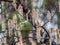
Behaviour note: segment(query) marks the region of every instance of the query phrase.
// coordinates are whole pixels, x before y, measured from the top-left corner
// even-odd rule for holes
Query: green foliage
[[[29,0],[28,3],[28,8],[30,8],[31,10],[32,6],[32,0]]]
[[[25,21],[24,19],[20,19],[17,15],[17,24],[18,24]]]
[[[8,21],[6,21],[5,24],[7,31],[8,29]]]
[[[20,18],[17,18],[17,24],[20,23]]]
[[[60,16],[60,12],[57,12],[57,16]]]
[[[0,32],[2,29],[2,27],[0,23]]]
[[[17,18],[18,17],[18,13],[19,12],[15,11],[11,13],[10,14],[8,19],[13,19],[14,14],[16,14]]]
[[[21,29],[22,30],[32,30],[32,27],[30,23],[29,22],[25,22],[24,24],[23,22],[23,25]]]
[[[9,15],[9,19],[13,19],[13,17],[16,13],[17,19],[17,24],[25,20],[23,19],[20,20],[20,18],[18,16],[19,13],[16,11],[14,12],[13,12]]]
[[[56,7],[55,2],[56,4],[56,0],[43,0],[42,8],[46,8],[47,10],[51,10],[51,8]]]
[[[58,20],[58,22],[57,22],[59,29],[60,27],[60,12],[57,12]]]
[[[47,4],[48,0],[44,0],[42,6],[44,9]]]
[[[13,13],[10,13],[9,17],[7,18],[9,19],[13,19]]]
[[[29,22],[25,22],[22,27],[21,29],[22,31],[22,36],[24,37],[28,36],[30,30],[32,30],[32,27],[30,23]]]

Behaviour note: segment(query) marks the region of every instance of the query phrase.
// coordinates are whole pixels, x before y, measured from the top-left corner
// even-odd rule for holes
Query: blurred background
[[[60,41],[57,40],[60,40],[60,37],[59,38],[59,39],[55,36],[59,35],[60,36],[60,0],[0,0],[0,35],[1,33],[0,38],[0,45],[18,45],[21,43],[22,43],[21,45],[35,45],[40,45],[40,43],[44,45],[45,43],[43,40],[45,40],[46,37],[44,36],[47,35],[47,31],[48,33],[50,36],[50,38],[48,35],[49,39],[49,41],[52,37],[52,40],[48,42],[51,42],[48,44],[52,45],[56,45],[60,44]],[[41,34],[40,35],[41,31],[39,30],[44,30],[43,33],[44,31],[44,35],[42,32],[43,36],[40,36]],[[27,36],[30,34],[32,34],[29,36],[33,36],[30,38],[32,39],[30,43],[29,42],[30,37]],[[18,41],[18,44],[17,44],[16,44],[15,39],[16,37],[16,40],[20,40],[20,43]],[[22,42],[23,42],[26,40],[26,44],[24,43],[24,44]],[[52,32],[54,33],[50,33],[51,30],[54,30]],[[19,38],[21,35],[21,39]],[[41,39],[43,41],[40,42]],[[56,30],[56,34],[55,32]],[[27,38],[25,39],[23,38]],[[46,45],[48,45],[47,43]],[[40,31],[37,31],[38,30]],[[34,35],[35,34],[37,35]],[[35,43],[36,41],[36,44]]]

